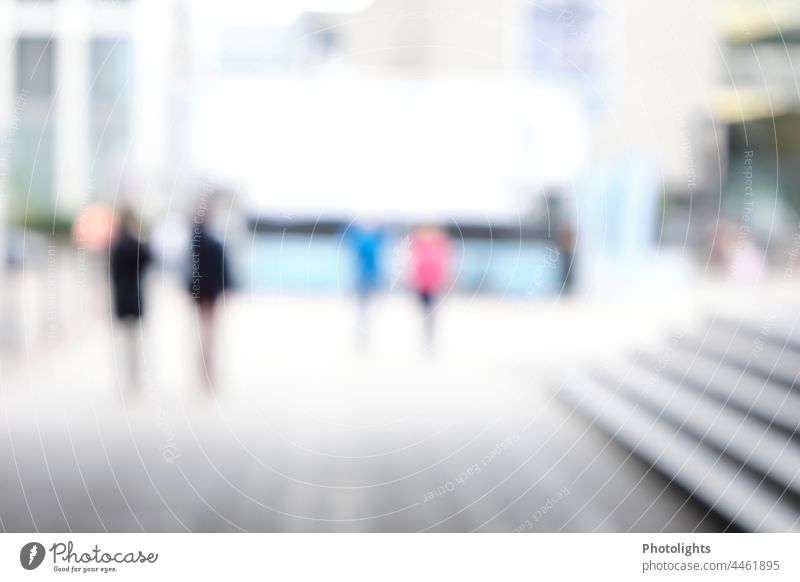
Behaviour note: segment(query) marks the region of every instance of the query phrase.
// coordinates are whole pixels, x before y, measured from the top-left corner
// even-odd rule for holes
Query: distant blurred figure
[[[214,361],[213,354],[217,300],[230,285],[230,279],[223,244],[209,232],[209,207],[204,204],[199,207],[194,220],[190,251],[190,277],[188,283],[189,292],[197,308],[199,328],[202,372],[204,379],[210,382],[214,380]]]
[[[721,271],[732,281],[742,283],[754,283],[759,281],[763,273],[765,259],[764,254],[750,234],[749,228],[739,225],[735,222],[723,219],[716,223],[710,233],[709,252],[709,264]]]
[[[152,260],[151,252],[147,243],[141,240],[141,223],[130,210],[126,209],[120,212],[117,228],[117,232],[110,246],[110,278],[113,292],[115,316],[120,322],[128,363],[128,378],[135,383],[139,376],[139,365],[138,348],[141,330],[141,319],[144,313],[144,296],[143,291],[145,274]]]
[[[345,232],[345,240],[351,248],[355,259],[355,283],[359,306],[359,339],[363,342],[367,339],[368,323],[367,319],[369,302],[377,290],[379,285],[381,273],[380,268],[380,255],[385,236],[383,230],[379,225],[367,223],[360,224],[354,223],[349,226]]]
[[[415,230],[411,237],[409,264],[409,281],[412,288],[418,295],[424,309],[424,319],[425,337],[428,345],[432,344],[434,337],[434,308],[437,295],[443,290],[448,281],[448,272],[451,253],[451,244],[447,235],[440,228],[433,226],[424,226]]]
[[[564,223],[559,229],[556,238],[560,257],[558,257],[561,271],[561,296],[567,296],[572,295],[574,288],[575,256],[575,237],[571,223]]]

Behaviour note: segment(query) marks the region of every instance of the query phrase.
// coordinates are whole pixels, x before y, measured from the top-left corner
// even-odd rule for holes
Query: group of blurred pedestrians
[[[124,207],[115,216],[109,248],[109,275],[112,291],[114,313],[119,325],[121,339],[125,346],[126,374],[135,381],[139,374],[139,344],[141,340],[141,321],[145,314],[145,277],[155,258],[144,232],[141,216]],[[203,378],[210,387],[214,380],[215,324],[220,297],[233,285],[224,244],[209,228],[210,209],[204,205],[195,212],[188,255],[185,259],[184,287],[195,307],[200,361]],[[418,297],[423,317],[423,332],[426,348],[431,348],[434,340],[434,319],[437,301],[450,283],[451,244],[448,235],[436,225],[425,225],[414,229],[401,243],[404,247],[402,271],[409,287]],[[342,238],[352,253],[354,264],[354,287],[358,302],[358,326],[362,344],[367,337],[369,303],[384,285],[386,268],[383,258],[387,236],[386,229],[378,223],[351,223],[342,233]]]
[[[408,286],[418,297],[422,307],[426,347],[433,347],[435,306],[438,297],[444,292],[450,280],[451,243],[446,233],[435,225],[424,225],[415,229],[401,244],[407,246],[392,259],[407,263],[403,265],[394,264],[395,270],[399,269],[406,274]],[[378,223],[351,223],[344,231],[344,238],[348,243],[353,253],[355,265],[355,285],[359,306],[359,334],[362,341],[366,339],[368,326],[367,317],[368,307],[372,298],[380,289],[385,269],[382,260],[386,233]]]
[[[138,346],[141,322],[145,312],[144,282],[147,271],[154,259],[150,246],[144,237],[141,219],[128,209],[123,209],[116,218],[113,238],[109,250],[109,276],[112,288],[114,313],[120,325],[126,346],[129,376],[133,379],[138,378]],[[214,360],[213,356],[216,314],[219,299],[231,283],[231,279],[223,243],[211,233],[208,226],[209,209],[203,205],[196,212],[192,227],[190,247],[185,279],[186,289],[196,308],[201,363],[203,376],[210,385],[214,377]]]

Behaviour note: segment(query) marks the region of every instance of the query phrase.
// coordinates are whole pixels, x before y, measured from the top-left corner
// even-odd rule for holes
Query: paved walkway
[[[563,303],[454,296],[440,309],[439,342],[433,354],[422,350],[419,314],[412,300],[400,295],[382,298],[372,308],[370,342],[358,347],[353,301],[345,297],[230,296],[220,323],[218,380],[211,395],[202,388],[196,354],[196,329],[191,308],[176,289],[155,283],[143,335],[145,367],[139,386],[129,386],[113,343],[120,336],[105,314],[102,289],[94,291],[95,304],[76,306],[65,339],[43,347],[30,345],[6,361],[0,375],[0,529],[11,531],[418,531],[665,531],[714,530],[725,526],[660,477],[552,399],[552,380],[589,361],[662,339],[669,326],[699,317],[703,304],[692,310],[673,296],[641,307],[624,300]]]

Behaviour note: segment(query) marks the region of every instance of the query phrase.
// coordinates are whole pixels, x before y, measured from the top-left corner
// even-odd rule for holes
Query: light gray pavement
[[[35,341],[27,335],[16,354],[7,354],[0,375],[0,529],[8,531],[473,531],[708,531],[725,527],[669,483],[552,399],[553,383],[573,369],[663,338],[669,329],[697,320],[712,300],[690,301],[670,295],[641,304],[624,299],[568,302],[452,296],[441,308],[436,353],[425,353],[420,344],[421,325],[415,303],[401,294],[377,300],[371,314],[371,340],[365,348],[358,347],[353,300],[346,297],[238,294],[228,297],[219,324],[218,379],[211,395],[202,386],[196,352],[196,324],[191,307],[176,287],[154,283],[142,336],[145,364],[141,383],[129,387],[114,343],[120,336],[108,316],[101,287],[66,305],[68,325],[58,340]]]

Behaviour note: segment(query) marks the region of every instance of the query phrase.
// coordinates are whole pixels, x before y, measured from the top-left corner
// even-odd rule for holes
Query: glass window
[[[92,161],[92,171],[93,197],[97,199],[106,199],[113,198],[123,172],[130,139],[131,96],[133,89],[131,58],[131,44],[128,39],[120,37],[105,37],[92,39],[90,47],[90,65],[89,69],[90,97],[89,117],[90,123],[90,154]]]
[[[55,143],[53,101],[56,79],[56,41],[47,37],[20,37],[15,44],[16,96],[14,113],[16,128],[10,159],[11,212],[19,215],[26,211],[28,219],[37,220],[52,210],[55,184]]]
[[[24,37],[17,40],[16,49],[17,93],[27,93],[32,96],[51,97],[54,91],[54,78],[55,58],[54,41],[50,38],[28,38]]]

